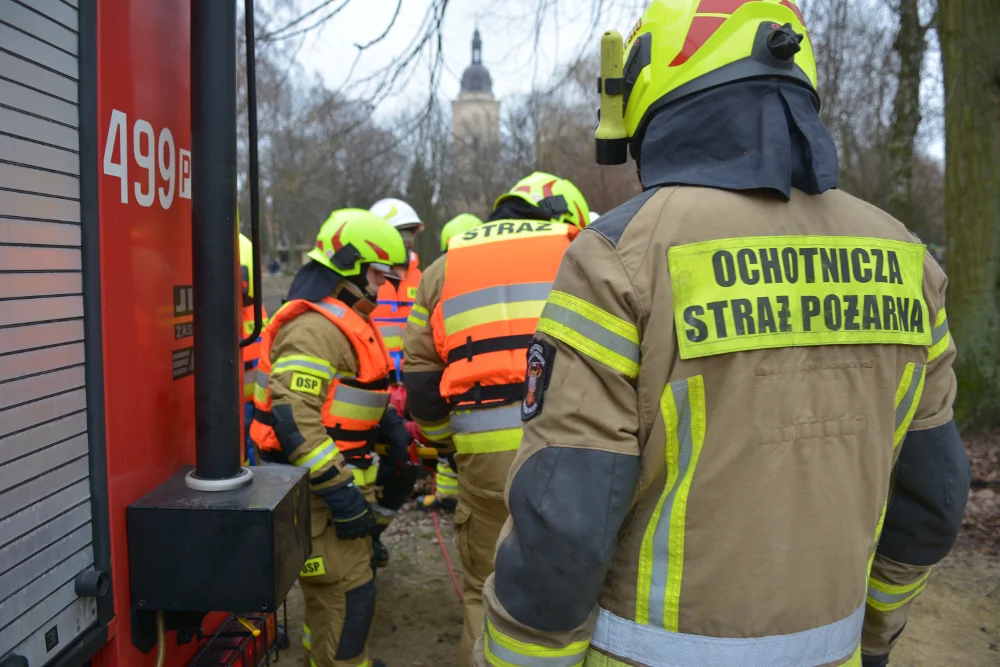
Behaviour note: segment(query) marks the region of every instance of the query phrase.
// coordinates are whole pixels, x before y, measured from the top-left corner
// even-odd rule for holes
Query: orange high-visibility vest
[[[379,290],[376,309],[372,313],[371,320],[380,331],[394,365],[395,381],[401,383],[402,342],[405,325],[414,304],[419,283],[422,273],[419,268],[419,259],[416,253],[411,251],[409,257],[409,262],[406,279],[400,283],[398,290],[389,282],[384,283]]]
[[[521,400],[526,373],[526,354],[564,252],[580,230],[574,226],[555,222],[528,220],[492,222],[453,238],[446,257],[446,275],[440,300],[431,316],[436,348],[447,365],[440,384],[441,394],[455,406],[470,403],[485,404]]]
[[[389,401],[388,383],[391,364],[379,333],[370,323],[341,301],[328,297],[318,302],[295,300],[286,303],[273,317],[263,335],[254,396],[254,418],[249,435],[261,451],[283,451],[274,430],[275,421],[271,413],[272,404],[268,383],[272,369],[271,346],[282,326],[299,315],[311,310],[323,315],[346,335],[358,360],[358,374],[334,369],[322,411],[322,422],[336,446],[349,462],[363,468],[370,464],[378,427]],[[301,365],[307,367],[310,362],[296,359],[289,362],[289,371],[278,368],[277,372],[293,372],[294,367]]]
[[[262,327],[257,340],[241,349],[244,371],[244,379],[243,383],[244,393],[244,402],[249,403],[253,402],[256,371],[260,356],[262,334],[268,323],[268,318],[266,310],[262,304]],[[242,335],[246,337],[253,333],[254,325],[254,305],[244,306],[242,313],[243,331]]]

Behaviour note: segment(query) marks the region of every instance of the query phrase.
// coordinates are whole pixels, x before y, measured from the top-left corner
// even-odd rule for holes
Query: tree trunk
[[[959,351],[955,367],[959,387],[955,413],[960,423],[980,428],[1000,426],[1000,250],[1000,39],[1000,0],[941,0],[938,19],[946,97],[945,116],[946,153],[945,210],[948,243],[947,260],[950,281],[947,306],[950,329]]]
[[[926,48],[925,29],[919,22],[918,0],[901,0],[898,11],[899,23],[894,45],[900,63],[888,142],[889,167],[888,198],[888,211],[907,224],[913,224],[911,188],[914,160],[914,145],[921,118],[920,111],[920,91],[922,76],[922,62]]]

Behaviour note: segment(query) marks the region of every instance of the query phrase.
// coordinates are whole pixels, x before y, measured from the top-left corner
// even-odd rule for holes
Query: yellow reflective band
[[[319,358],[306,355],[286,355],[275,360],[271,371],[271,375],[288,372],[295,371],[306,373],[323,379],[330,380],[334,370],[329,362]]]
[[[293,372],[290,384],[290,389],[295,392],[311,394],[317,397],[320,393],[323,381],[313,375],[299,372]]]
[[[304,624],[303,627],[303,644],[306,650],[311,650],[311,632],[309,627]]]
[[[414,419],[420,428],[422,434],[429,440],[433,442],[446,440],[452,437],[450,421],[450,417],[442,421],[434,422],[426,422]]]
[[[868,606],[879,611],[887,612],[898,609],[912,600],[922,591],[929,581],[930,569],[914,583],[904,585],[892,585],[870,577],[866,602]]]
[[[372,465],[366,469],[352,468],[353,478],[355,486],[362,487],[374,484],[376,480],[378,472],[378,465]]]
[[[926,373],[924,365],[910,362],[906,365],[895,395],[895,418],[894,449],[900,445],[912,421],[921,397]]]
[[[638,331],[634,325],[603,310],[584,300],[561,291],[553,290],[537,326],[537,331],[551,335],[590,357],[633,379],[637,377],[639,369],[640,351]]]
[[[392,336],[388,337],[382,337],[386,348],[390,350],[396,350],[401,349],[403,345],[403,341],[401,336]]]
[[[738,351],[781,347],[850,344],[890,344],[930,346],[931,333],[922,292],[924,245],[914,243],[862,237],[810,236],[772,236],[723,239],[672,247],[667,251],[674,301],[674,317],[680,356],[689,359]]]
[[[426,319],[428,317],[429,313],[428,309],[418,304],[414,304],[411,311],[411,315],[415,313],[425,318]]]
[[[665,423],[666,439],[665,462],[667,477],[664,489],[644,534],[640,552],[638,588],[636,603],[636,623],[652,625],[674,632],[678,630],[679,604],[684,556],[686,506],[693,476],[703,444],[706,425],[706,413],[703,378],[698,375],[668,384],[661,395],[660,406]]]
[[[578,641],[561,648],[554,648],[523,642],[502,634],[487,616],[484,631],[484,651],[488,664],[503,667],[512,666],[549,667],[575,667],[582,666],[590,644],[590,640]]]
[[[315,474],[322,471],[324,467],[334,459],[340,452],[331,438],[327,438],[321,445],[299,457],[291,459],[292,464],[311,469],[309,474]]]
[[[419,306],[414,306],[407,320],[407,326],[412,325],[419,327],[426,327],[429,317],[425,309],[418,310]]]
[[[483,454],[507,451],[517,450],[520,444],[522,433],[522,428],[514,428],[504,430],[487,432],[460,434],[454,434],[453,439],[457,453],[462,455],[475,454]]]
[[[931,345],[928,351],[928,363],[932,362],[948,349],[950,341],[950,334],[947,319],[946,312],[943,307],[937,314],[933,331]]]
[[[253,400],[255,396],[256,390],[256,384],[252,382],[248,384],[246,382],[244,385],[244,401],[249,402]]]
[[[268,387],[262,387],[258,384],[259,385],[255,385],[253,392],[253,398],[255,401],[263,404],[267,402],[268,392]]]
[[[322,556],[318,556],[306,560],[300,572],[300,577],[309,577],[322,576],[326,574],[325,562]],[[308,630],[305,637],[309,637]]]
[[[445,319],[444,324],[446,335],[451,335],[475,326],[502,321],[509,321],[521,319],[537,319],[541,314],[545,304],[545,300],[532,300],[506,303],[497,303],[464,311]]]
[[[449,250],[466,247],[479,245],[490,242],[549,236],[566,236],[568,232],[567,225],[562,223],[523,220],[525,221],[498,221],[486,224],[453,237],[449,241]]]

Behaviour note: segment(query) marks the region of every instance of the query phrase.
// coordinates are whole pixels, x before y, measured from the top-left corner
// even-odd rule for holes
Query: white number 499
[[[135,200],[141,206],[150,208],[157,199],[162,209],[170,209],[176,194],[183,199],[191,199],[191,155],[189,150],[176,148],[172,133],[169,128],[161,128],[158,138],[154,139],[154,131],[150,122],[140,119],[135,121],[131,134],[134,162],[142,170],[146,170],[131,185]],[[129,138],[127,114],[116,109],[112,112],[104,151],[103,170],[106,175],[120,179],[120,203],[129,203],[128,148]],[[157,170],[162,184],[157,187]]]

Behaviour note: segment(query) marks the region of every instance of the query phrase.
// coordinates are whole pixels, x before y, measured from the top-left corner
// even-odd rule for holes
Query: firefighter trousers
[[[476,640],[483,631],[484,617],[482,594],[484,582],[493,571],[496,546],[501,531],[509,515],[503,498],[487,498],[470,492],[465,485],[459,484],[458,503],[455,515],[457,542],[463,568],[464,621],[461,642],[460,667],[470,667],[472,663],[472,653]]]
[[[318,508],[314,502],[312,509],[312,541],[313,551],[302,570],[299,578],[305,602],[305,614],[303,643],[305,648],[304,667],[358,667],[369,664],[368,636],[375,608],[375,585],[371,564],[373,550],[371,537],[352,540],[339,540],[334,528],[328,521],[330,514],[324,507]]]

